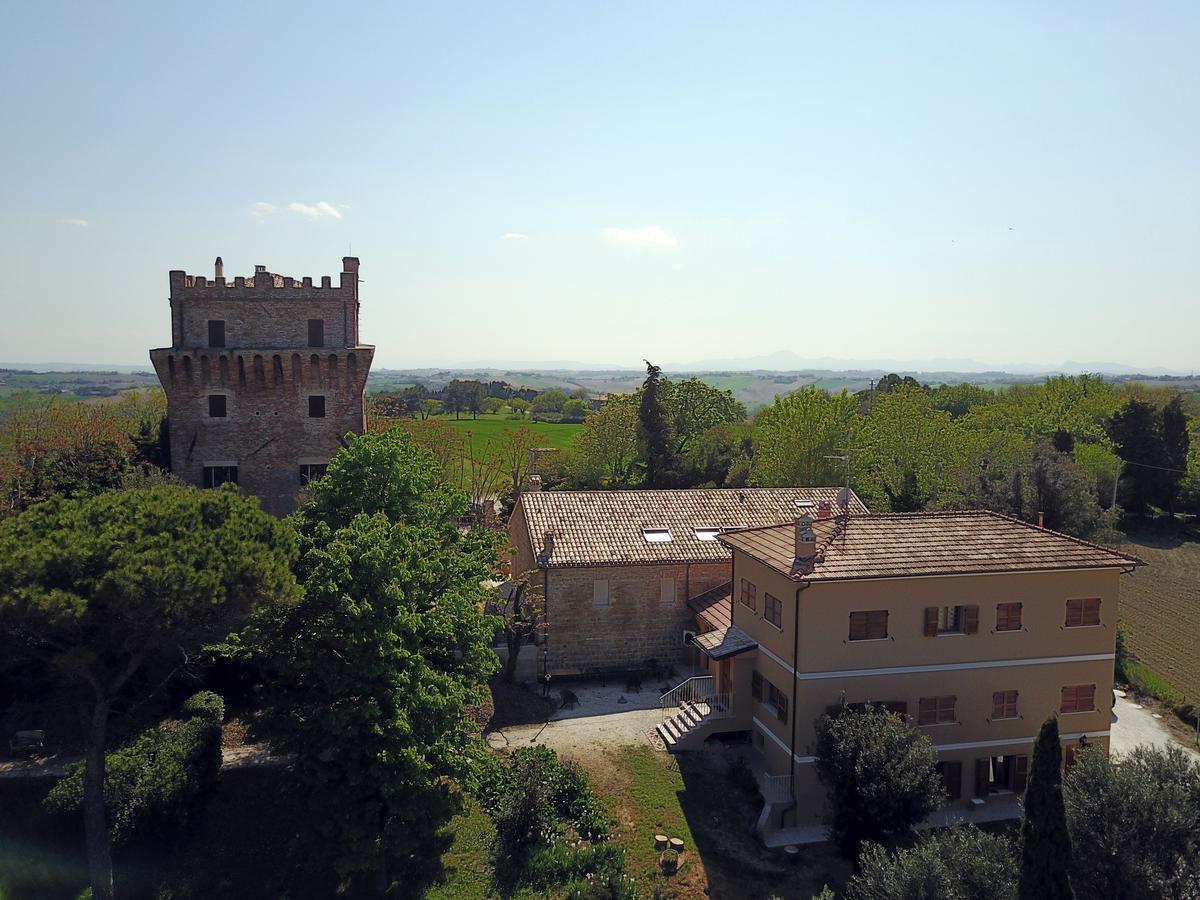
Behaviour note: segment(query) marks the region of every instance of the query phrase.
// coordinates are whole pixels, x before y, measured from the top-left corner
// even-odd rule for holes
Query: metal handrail
[[[669,710],[677,709],[684,703],[708,702],[713,696],[713,687],[714,677],[709,675],[691,677],[660,696],[660,707],[664,721],[669,717]]]

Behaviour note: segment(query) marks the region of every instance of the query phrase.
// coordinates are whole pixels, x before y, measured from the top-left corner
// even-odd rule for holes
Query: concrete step
[[[672,749],[677,742],[676,738],[672,732],[663,724],[656,725],[656,730],[668,750]]]

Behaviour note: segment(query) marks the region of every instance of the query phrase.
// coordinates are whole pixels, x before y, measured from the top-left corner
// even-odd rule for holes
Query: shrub
[[[936,769],[937,753],[929,739],[902,721],[898,716],[877,706],[847,707],[818,719],[816,749],[818,776],[829,792],[829,806],[826,818],[834,841],[848,854],[856,854],[860,844],[868,839],[878,841],[890,835],[906,832],[944,802],[945,793]]]
[[[909,900],[1014,900],[1017,891],[1014,848],[1006,838],[985,833],[973,826],[966,825],[926,834],[912,847],[890,854],[879,844],[867,845],[859,857],[858,872],[845,887],[845,900],[877,900],[881,898],[905,898]]]
[[[139,834],[169,834],[182,832],[202,805],[205,795],[215,782],[221,765],[221,720],[224,711],[222,698],[210,692],[204,692],[186,700],[181,711],[186,717],[183,721],[163,724],[143,732],[127,746],[107,754],[105,789],[106,814],[114,843],[123,843]],[[82,807],[84,765],[78,763],[47,795],[44,805],[48,813],[60,818],[78,817]]]
[[[181,717],[185,719],[200,718],[219,724],[223,721],[225,713],[225,706],[223,698],[219,695],[211,691],[201,691],[186,699],[180,709]]]

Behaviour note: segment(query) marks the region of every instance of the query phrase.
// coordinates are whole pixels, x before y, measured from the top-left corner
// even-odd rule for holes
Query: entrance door
[[[726,659],[719,662],[718,692],[723,695],[732,695],[731,660]]]

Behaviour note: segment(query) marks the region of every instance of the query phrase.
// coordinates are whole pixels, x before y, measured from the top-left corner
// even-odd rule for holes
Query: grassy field
[[[457,420],[452,416],[442,416],[442,420],[450,424],[465,434],[469,433],[477,447],[481,443],[486,443],[497,439],[507,431],[517,429],[525,425],[545,439],[545,447],[564,449],[568,446],[572,437],[582,428],[582,424],[534,422],[528,419],[524,421],[512,420],[501,414],[481,414],[474,420],[467,415]]]
[[[1132,530],[1123,549],[1139,556],[1149,564],[1123,580],[1121,591],[1121,622],[1128,648],[1150,672],[1162,679],[1183,700],[1200,703],[1200,548],[1200,542],[1177,526],[1168,523],[1160,526],[1147,526]]]

